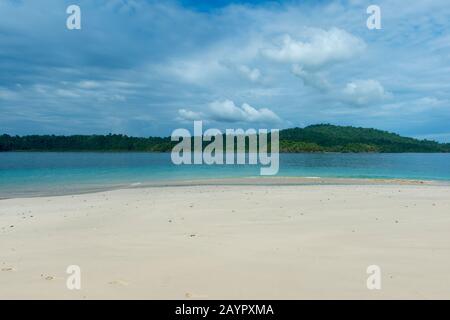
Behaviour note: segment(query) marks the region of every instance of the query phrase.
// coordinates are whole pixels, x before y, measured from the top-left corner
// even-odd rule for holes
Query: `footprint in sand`
[[[2,268],[1,271],[4,272],[9,272],[14,271],[16,270],[12,267],[4,267],[6,268]]]
[[[197,294],[188,292],[186,293],[185,294],[185,298],[189,299],[193,298],[198,299],[204,299],[208,298],[208,296],[203,294]]]
[[[65,280],[65,278],[63,277],[59,277],[45,274],[41,274],[40,277],[45,280],[48,281],[56,280],[61,281]]]
[[[39,275],[45,280],[50,281],[55,279],[55,277],[48,275],[43,274]]]
[[[129,282],[122,280],[115,280],[108,282],[108,284],[113,285],[128,286],[129,284]]]

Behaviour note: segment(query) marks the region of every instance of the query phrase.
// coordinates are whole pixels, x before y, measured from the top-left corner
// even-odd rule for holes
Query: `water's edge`
[[[56,197],[61,196],[89,194],[128,189],[164,188],[175,187],[223,186],[283,186],[318,186],[322,185],[331,186],[349,186],[362,185],[385,186],[439,186],[450,187],[450,181],[434,180],[426,180],[383,178],[331,178],[309,177],[249,177],[245,178],[224,178],[218,179],[214,178],[208,179],[169,181],[156,181],[148,183],[133,184],[115,185],[92,188],[86,188],[64,192],[57,193],[48,191],[40,193],[26,194],[3,197],[0,194],[0,201],[3,200],[23,198]]]

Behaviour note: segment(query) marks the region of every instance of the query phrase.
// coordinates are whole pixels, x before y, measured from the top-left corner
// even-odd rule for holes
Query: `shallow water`
[[[134,186],[159,181],[254,177],[259,176],[260,165],[173,165],[169,153],[138,153],[52,152],[12,152],[10,153],[0,153],[0,198],[84,192],[127,186]],[[450,154],[313,154],[305,153],[303,154],[281,154],[279,176],[305,177],[372,178],[438,180],[450,180]]]

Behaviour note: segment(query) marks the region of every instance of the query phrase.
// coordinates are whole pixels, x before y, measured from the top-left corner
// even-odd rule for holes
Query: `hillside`
[[[281,148],[286,152],[313,151],[344,152],[450,152],[450,144],[443,144],[427,140],[420,140],[401,136],[397,134],[375,129],[367,128],[359,128],[348,126],[338,126],[326,124],[314,125],[303,128],[295,128],[282,130],[280,133],[280,140]]]
[[[326,124],[322,124],[299,128],[284,129],[280,131],[280,152],[391,152],[395,153],[402,152],[450,152],[450,144],[443,144],[427,140],[419,140],[401,136],[397,134],[370,128],[359,128],[347,126],[338,126]],[[44,135],[12,136],[4,134],[0,136],[0,151],[135,151],[158,152],[169,152],[176,143],[170,141],[170,137],[152,137],[146,138],[130,137],[123,135],[80,135],[66,136]]]

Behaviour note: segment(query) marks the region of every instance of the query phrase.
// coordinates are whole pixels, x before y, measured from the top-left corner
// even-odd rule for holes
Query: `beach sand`
[[[450,187],[446,185],[396,182],[356,183],[348,183],[269,185],[265,184],[189,185],[124,189],[87,194],[0,200],[0,299],[6,299],[317,299],[399,299],[450,299]],[[81,269],[81,290],[69,290],[66,286],[68,265],[78,265]],[[366,285],[368,265],[378,265],[381,269],[381,290],[369,290]]]

